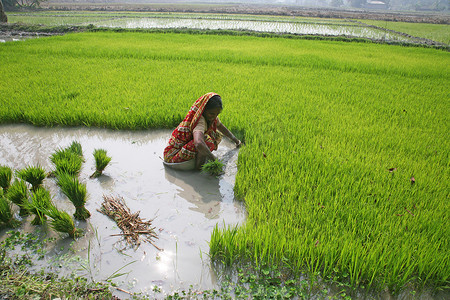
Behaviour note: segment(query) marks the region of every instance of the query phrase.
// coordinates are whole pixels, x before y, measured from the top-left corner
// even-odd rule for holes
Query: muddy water
[[[210,264],[207,254],[209,250],[208,243],[212,229],[219,223],[219,226],[242,223],[246,217],[242,204],[234,199],[233,190],[238,152],[228,140],[221,141],[217,154],[227,161],[225,174],[218,178],[194,171],[175,171],[164,167],[160,157],[170,134],[170,130],[158,130],[134,132],[79,128],[38,128],[26,125],[2,125],[0,129],[0,165],[6,165],[16,170],[31,165],[39,164],[49,171],[53,168],[48,158],[57,147],[65,147],[75,140],[81,143],[86,161],[79,178],[86,183],[89,196],[86,207],[93,215],[85,222],[76,221],[76,226],[84,229],[86,234],[74,242],[68,237],[56,233],[47,226],[30,226],[31,216],[23,220],[21,231],[38,233],[42,237],[56,237],[56,241],[50,244],[45,259],[36,263],[36,270],[43,267],[64,275],[74,271],[93,280],[100,281],[110,278],[115,272],[128,274],[112,279],[123,289],[130,292],[140,292],[154,297],[162,294],[153,294],[152,289],[157,286],[167,293],[179,289],[187,289],[191,286],[202,290],[216,287],[216,275]],[[119,236],[111,236],[121,232],[112,220],[97,211],[103,200],[102,195],[122,196],[132,212],[140,211],[140,217],[146,220],[152,219],[159,238],[155,243],[162,251],[158,250],[150,244],[144,243],[137,249],[128,249]],[[113,159],[99,179],[89,179],[95,168],[92,152],[97,148],[104,148]],[[73,205],[61,193],[52,179],[46,179],[44,185],[51,191],[55,205],[71,214],[75,211]],[[0,239],[5,237],[6,230],[1,230]],[[123,297],[128,295],[117,290],[118,296]]]
[[[39,33],[25,35],[20,33],[15,34],[7,33],[0,32],[0,43],[11,42],[24,41],[28,39],[37,38],[41,37],[42,36],[49,36],[47,35],[39,35]]]

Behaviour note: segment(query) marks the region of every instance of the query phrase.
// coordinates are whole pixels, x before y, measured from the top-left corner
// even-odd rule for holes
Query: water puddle
[[[49,36],[49,34],[31,33],[16,33],[4,32],[0,32],[0,43],[23,41],[24,41],[28,39],[38,38],[40,37]]]
[[[65,147],[75,140],[81,143],[86,161],[79,178],[87,184],[88,198],[86,207],[93,215],[85,222],[76,221],[76,226],[84,229],[86,234],[74,242],[69,238],[58,234],[46,226],[30,226],[32,217],[25,218],[19,230],[23,232],[34,232],[43,237],[56,237],[56,241],[49,247],[44,260],[36,262],[35,269],[45,268],[63,275],[70,274],[73,270],[96,281],[111,279],[118,270],[127,274],[112,280],[121,288],[130,292],[151,293],[155,285],[165,292],[192,287],[200,289],[210,289],[217,286],[217,279],[208,257],[210,233],[217,223],[219,226],[242,223],[245,219],[244,205],[234,199],[233,190],[238,152],[230,141],[224,139],[219,147],[218,156],[227,159],[225,174],[218,178],[194,171],[175,171],[164,167],[160,157],[170,134],[171,130],[127,131],[116,131],[88,128],[41,128],[25,125],[1,125],[0,130],[0,165],[6,165],[15,170],[31,165],[39,164],[49,171],[53,169],[48,157],[59,147]],[[140,217],[146,220],[152,219],[159,238],[154,243],[164,251],[159,251],[149,243],[142,243],[138,250],[126,248],[120,237],[110,236],[121,232],[112,220],[97,211],[103,201],[103,195],[122,196],[132,212],[140,211]],[[113,159],[99,179],[88,179],[96,167],[92,152],[98,148],[104,148]],[[46,179],[44,185],[51,193],[56,206],[72,215],[74,211],[73,205],[60,191],[52,179]],[[0,230],[0,240],[5,237],[7,230]],[[118,292],[120,297],[127,297],[124,293]],[[65,257],[56,261],[57,255]],[[83,258],[77,262],[75,256]]]

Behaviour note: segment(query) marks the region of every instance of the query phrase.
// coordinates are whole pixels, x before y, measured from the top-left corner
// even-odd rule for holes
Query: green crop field
[[[373,25],[391,30],[405,33],[413,36],[425,38],[440,42],[449,45],[450,43],[450,25],[446,24],[437,24],[417,23],[395,22],[384,21],[368,20],[361,20],[361,22],[369,25]]]
[[[195,99],[207,92],[214,91],[222,96],[225,106],[220,120],[246,142],[239,154],[235,191],[238,198],[245,202],[249,217],[243,227],[214,230],[211,239],[211,257],[227,264],[243,262],[283,264],[293,270],[324,278],[332,277],[357,287],[389,288],[394,294],[406,286],[448,288],[450,269],[449,225],[450,209],[449,201],[450,97],[449,53],[441,50],[362,43],[240,36],[162,33],[99,32],[76,34],[1,44],[0,123],[24,122],[40,126],[79,125],[125,129],[173,128],[180,122]]]
[[[74,24],[90,22],[94,22],[98,19],[137,18],[148,18],[203,19],[218,19],[240,21],[238,20],[257,21],[286,22],[298,22],[314,24],[355,24],[352,20],[341,19],[321,18],[282,16],[233,14],[195,13],[159,12],[140,12],[124,11],[120,12],[98,11],[54,11],[42,10],[44,11],[26,12],[16,12],[8,13],[8,19],[10,23],[18,23],[35,24],[52,25],[60,23],[69,24]]]

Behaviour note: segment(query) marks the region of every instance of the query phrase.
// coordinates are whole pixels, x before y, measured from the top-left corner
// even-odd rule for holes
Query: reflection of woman
[[[200,168],[208,160],[215,160],[216,158],[211,152],[217,149],[222,137],[222,134],[228,137],[235,143],[238,148],[242,142],[234,136],[220,121],[217,116],[220,114],[223,108],[220,96],[214,93],[208,93],[197,99],[190,109],[188,113],[184,119],[172,133],[167,146],[164,150],[164,161],[168,163],[178,163],[196,159],[195,164],[196,168]]]

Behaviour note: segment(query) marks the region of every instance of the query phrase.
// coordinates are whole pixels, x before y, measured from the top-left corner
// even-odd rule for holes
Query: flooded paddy
[[[95,14],[84,12],[69,12],[64,14],[52,12],[31,13],[22,14],[18,13],[9,15],[11,22],[20,22],[30,24],[41,24],[53,26],[92,25],[98,27],[134,29],[180,29],[185,28],[203,30],[237,30],[283,34],[313,35],[328,36],[340,36],[362,38],[391,42],[419,43],[424,42],[420,39],[399,32],[391,31],[346,19],[330,19],[290,17],[243,15],[197,14],[169,13],[160,13],[100,12]]]
[[[87,221],[75,221],[75,225],[85,231],[85,235],[75,241],[52,230],[49,225],[31,226],[32,217],[23,218],[19,231],[36,233],[42,238],[55,237],[55,241],[49,244],[44,259],[35,262],[34,270],[45,269],[66,276],[74,272],[97,282],[112,279],[122,290],[152,295],[155,286],[167,293],[180,289],[187,289],[192,285],[194,289],[209,289],[216,286],[217,278],[208,258],[210,233],[214,227],[242,223],[246,217],[242,203],[235,200],[233,190],[238,150],[234,148],[232,143],[224,139],[219,146],[218,156],[226,162],[225,174],[218,178],[194,171],[175,171],[164,167],[160,157],[170,134],[171,130],[127,131],[117,131],[89,128],[41,128],[25,125],[1,125],[0,130],[0,165],[6,165],[15,170],[31,165],[40,165],[48,171],[53,170],[49,158],[56,148],[68,146],[74,140],[82,144],[85,161],[79,178],[87,185],[88,199],[85,207],[93,214]],[[144,243],[136,250],[124,244],[121,237],[112,235],[120,233],[116,223],[98,211],[103,200],[103,194],[123,197],[131,212],[140,212],[140,218],[147,220],[153,219],[153,225],[159,238],[154,242],[162,251],[148,243]],[[46,178],[43,185],[51,192],[56,206],[72,215],[75,209],[73,205],[60,191],[53,179]],[[103,175],[96,179],[88,179],[96,168],[92,152],[98,148],[104,148],[112,158]],[[9,229],[1,229],[0,240],[4,239]],[[118,297],[128,297],[126,293],[117,291]],[[127,273],[114,279],[116,273]]]
[[[36,33],[28,33],[24,34],[20,33],[0,32],[0,43],[11,42],[24,41],[28,39],[43,37],[49,36],[48,34]]]
[[[359,25],[311,23],[310,22],[255,20],[245,20],[198,18],[159,18],[121,18],[104,21],[94,22],[93,25],[100,27],[123,28],[145,28],[143,29],[156,28],[171,29],[186,28],[206,30],[216,30],[220,29],[227,30],[247,30],[259,32],[310,35],[345,36],[357,37],[377,40],[398,41],[409,42],[413,39],[395,33]]]

